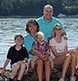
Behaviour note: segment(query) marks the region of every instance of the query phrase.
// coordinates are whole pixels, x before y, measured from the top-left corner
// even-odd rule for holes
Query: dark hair
[[[19,37],[22,38],[23,41],[24,39],[22,34],[16,34],[14,38],[14,40],[17,40],[15,39]]]
[[[27,22],[26,26],[26,30],[29,34],[30,33],[29,28],[30,24],[38,25],[37,26],[37,33],[39,30],[39,25],[35,19],[31,19]]]

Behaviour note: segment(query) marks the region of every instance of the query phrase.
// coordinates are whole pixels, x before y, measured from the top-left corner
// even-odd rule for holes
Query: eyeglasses
[[[62,28],[57,28],[54,30],[62,30]]]

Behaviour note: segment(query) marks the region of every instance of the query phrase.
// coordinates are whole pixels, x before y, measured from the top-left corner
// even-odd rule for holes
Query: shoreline
[[[23,16],[19,15],[16,15],[12,16],[0,16],[0,18],[38,18],[42,16]],[[78,15],[68,15],[64,17],[59,17],[55,16],[53,17],[62,18],[78,18]]]
[[[0,18],[38,18],[40,16],[24,16],[17,15],[13,16],[0,16]]]

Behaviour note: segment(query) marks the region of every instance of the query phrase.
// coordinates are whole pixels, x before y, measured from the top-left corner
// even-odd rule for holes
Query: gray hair
[[[44,10],[48,7],[50,7],[52,10],[53,12],[53,6],[52,6],[48,4],[49,5],[45,5],[43,10]]]

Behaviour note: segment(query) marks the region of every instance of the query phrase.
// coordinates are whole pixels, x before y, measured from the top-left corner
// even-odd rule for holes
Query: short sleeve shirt
[[[65,37],[62,37],[62,41],[59,43],[54,39],[56,38],[52,38],[50,41],[50,46],[55,46],[57,52],[60,53],[64,52],[64,49],[67,44],[67,41],[63,38]]]
[[[9,52],[8,50],[7,58],[11,60],[11,65],[19,61],[21,61],[25,59],[23,58],[28,58],[28,53],[25,47],[21,47],[21,49],[17,51],[15,48],[15,45],[14,47],[10,47]]]
[[[64,28],[61,22],[61,21],[54,17],[52,17],[52,21],[49,23],[48,23],[44,20],[44,16],[41,17],[36,20],[38,22],[39,26],[39,30],[44,33],[46,43],[47,41],[48,43],[48,39],[51,37],[53,29],[55,24],[60,24],[63,30],[63,34],[65,32]]]
[[[27,50],[29,54],[29,59],[30,59],[34,56],[30,54],[29,51],[32,50],[32,44],[35,40],[28,32],[24,37],[24,45]]]
[[[39,42],[35,41],[34,41],[32,45],[32,48],[34,48],[39,51],[43,54],[45,55],[47,50],[49,49],[48,42],[47,44],[44,40],[41,44]]]

